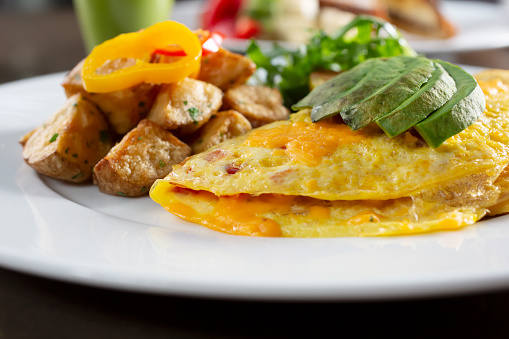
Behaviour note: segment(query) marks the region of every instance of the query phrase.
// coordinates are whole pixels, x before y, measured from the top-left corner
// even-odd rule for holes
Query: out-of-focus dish
[[[448,39],[441,39],[425,38],[415,35],[404,33],[407,39],[418,53],[442,53],[479,50],[505,47],[509,45],[509,24],[506,19],[508,8],[500,4],[477,1],[449,1],[445,0],[442,4],[441,12],[456,28],[456,35]],[[176,20],[184,23],[190,27],[200,27],[200,18],[203,9],[200,5],[201,1],[186,1],[176,5],[172,17]],[[230,50],[244,52],[249,42],[244,39],[227,38],[224,46]],[[262,40],[261,45],[265,50],[270,49],[274,41]],[[277,41],[287,47],[296,47],[293,43]]]
[[[348,23],[358,15],[369,15],[378,17],[395,25],[400,29],[419,35],[441,39],[452,37],[455,33],[455,28],[441,13],[439,0],[365,0],[361,1],[351,0],[278,0],[274,1],[260,0],[209,0],[204,4],[205,10],[202,16],[202,28],[212,30],[218,30],[229,37],[240,38],[268,39],[304,43],[309,39],[309,30],[322,30],[330,34]]]

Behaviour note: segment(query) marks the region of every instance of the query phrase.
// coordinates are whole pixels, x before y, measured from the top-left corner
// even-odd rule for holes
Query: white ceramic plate
[[[509,46],[509,2],[505,5],[474,1],[444,1],[441,10],[442,14],[457,27],[457,34],[449,39],[437,39],[425,38],[405,33],[405,36],[411,45],[417,52],[426,54],[471,51],[505,47]],[[192,28],[199,28],[199,18],[202,8],[200,1],[187,1],[176,4],[172,18],[185,24]],[[249,41],[240,39],[227,39],[224,47],[239,52],[244,52]],[[260,44],[263,49],[270,49],[274,41],[261,41]],[[290,48],[295,46],[289,43],[280,43]]]
[[[126,198],[103,195],[92,185],[81,186],[63,183],[40,176],[23,162],[18,139],[44,120],[64,102],[63,90],[58,86],[64,74],[54,74],[0,85],[0,156],[1,170],[0,183],[0,265],[27,273],[83,284],[125,290],[178,295],[229,298],[283,300],[322,300],[383,299],[444,295],[509,287],[509,217],[504,216],[485,221],[459,231],[400,237],[319,239],[255,238],[225,235],[181,220],[166,212],[149,198]]]

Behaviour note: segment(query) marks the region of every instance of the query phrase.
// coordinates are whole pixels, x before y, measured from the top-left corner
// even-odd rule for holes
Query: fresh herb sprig
[[[276,43],[270,51],[263,52],[256,41],[251,41],[245,53],[257,64],[257,70],[250,80],[250,84],[265,85],[279,89],[283,97],[285,106],[289,107],[309,93],[309,76],[313,71],[322,70],[339,72],[350,69],[360,63],[370,58],[403,55],[413,56],[418,55],[402,37],[398,30],[391,24],[379,18],[368,16],[359,16],[330,36],[321,31],[315,32],[308,43],[295,50],[290,50],[282,47]]]

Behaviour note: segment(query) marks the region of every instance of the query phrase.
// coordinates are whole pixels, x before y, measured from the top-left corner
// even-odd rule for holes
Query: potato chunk
[[[238,85],[225,92],[223,109],[233,109],[243,114],[252,124],[253,128],[261,126],[274,121],[288,119],[289,115],[289,110],[283,106],[283,100],[281,95],[278,90],[263,86],[242,85]]]
[[[84,60],[77,65],[66,75],[62,84],[68,97],[77,93],[81,93],[85,97],[96,105],[104,114],[115,132],[121,135],[127,133],[130,129],[134,128],[141,119],[145,118],[153,103],[159,89],[159,85],[147,84],[145,83],[122,90],[115,91],[108,93],[89,93],[84,89],[81,76],[81,71]],[[131,64],[127,61],[112,62],[111,65],[101,66],[101,73],[109,73],[112,69],[121,68]]]
[[[178,83],[163,85],[147,118],[157,123],[167,130],[175,130],[175,133],[182,134],[189,134],[197,130],[210,119],[210,117],[218,111],[222,104],[223,92],[214,85],[190,78],[186,78]]]
[[[219,112],[205,125],[198,131],[198,135],[195,140],[191,145],[194,154],[202,152],[222,142],[244,134],[252,129],[250,122],[241,114],[233,110]]]
[[[79,93],[70,97],[61,109],[56,112],[41,126],[21,138],[20,142],[23,146],[23,157],[26,163],[42,174],[58,179],[77,183],[86,181],[91,179],[93,166],[111,149],[112,143],[106,120],[96,106],[83,98]]]
[[[173,165],[180,162],[191,154],[191,147],[177,139],[172,133],[163,129],[157,124],[144,118],[137,126],[124,136],[122,140],[110,150],[108,154],[95,166],[93,178],[100,191],[107,194],[125,196],[140,196],[148,193],[151,186],[156,179],[163,178],[170,172]]]
[[[216,53],[212,53],[202,58],[201,62],[201,66],[198,79],[212,84],[224,91],[235,85],[245,83],[249,77],[253,74],[256,69],[256,66],[253,61],[246,57],[221,48]]]

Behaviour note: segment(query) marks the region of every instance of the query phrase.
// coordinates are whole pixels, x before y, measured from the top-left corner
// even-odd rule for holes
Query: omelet
[[[509,71],[491,70],[476,75],[478,82],[486,96],[486,110],[478,120],[464,131],[446,140],[440,147],[433,149],[412,130],[390,139],[375,123],[355,132],[333,118],[315,123],[311,122],[309,109],[291,115],[290,119],[269,124],[194,156],[175,166],[166,178],[156,181],[149,195],[168,211],[185,219],[225,233],[245,235],[305,237],[373,236],[410,234],[449,229],[458,229],[474,223],[487,214],[507,213],[509,209]]]

